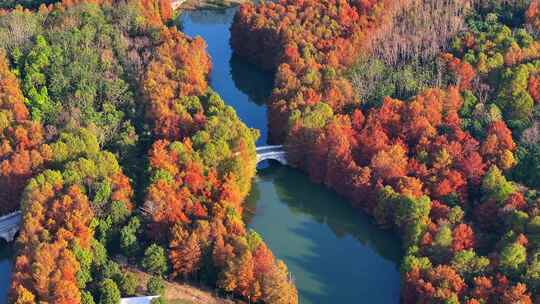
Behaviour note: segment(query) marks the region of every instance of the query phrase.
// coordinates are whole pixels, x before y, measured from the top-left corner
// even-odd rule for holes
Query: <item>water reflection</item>
[[[378,229],[369,219],[350,207],[348,203],[334,193],[319,185],[312,184],[305,175],[290,168],[272,165],[266,168],[261,167],[247,202],[246,222],[261,234],[277,257],[285,260],[296,281],[301,304],[350,303],[398,303],[400,282],[398,266],[401,253],[399,239],[390,232]],[[234,16],[235,9],[187,12],[182,15],[180,21],[186,34],[203,37],[208,45],[208,51],[213,59],[213,67],[210,84],[228,104],[234,107],[240,118],[250,127],[259,129],[262,135],[257,144],[262,145],[266,143],[267,123],[265,100],[270,94],[273,82],[271,73],[265,73],[233,56],[229,43],[230,35],[229,28]]]
[[[236,11],[236,8],[230,8],[226,9],[202,10],[195,10],[186,12],[184,15],[189,15],[190,21],[199,25],[222,25],[227,27],[227,30],[232,22],[232,21]]]
[[[248,208],[257,211],[249,219],[249,225],[263,236],[277,257],[284,259],[295,278],[300,294],[301,303],[352,303],[360,301],[364,303],[399,303],[399,278],[398,267],[401,254],[399,238],[391,232],[379,229],[364,215],[351,208],[347,202],[332,192],[310,182],[301,172],[275,164],[258,171],[258,179],[248,200]]]
[[[252,101],[259,105],[265,105],[268,98],[271,94],[274,82],[272,73],[263,71],[251,64],[246,63],[243,59],[234,54],[231,58],[229,63],[231,68],[231,76],[236,88],[238,89],[248,96],[250,101]]]
[[[362,244],[375,250],[377,254],[390,261],[398,263],[401,258],[401,244],[399,239],[392,231],[380,229],[367,215],[350,207],[347,201],[328,189],[313,183],[301,172],[279,166],[272,166],[257,173],[263,179],[273,179],[279,198],[285,202],[295,214],[308,214],[319,223],[328,225],[338,238],[352,236]]]
[[[218,92],[225,101],[234,108],[241,119],[248,127],[259,129],[261,134],[257,144],[264,145],[267,141],[266,107],[262,101],[270,93],[272,74],[257,73],[257,69],[252,66],[240,66],[239,60],[235,58],[229,44],[230,34],[229,28],[234,16],[236,8],[222,10],[190,11],[183,14],[180,18],[183,30],[188,35],[193,37],[200,36],[204,38],[208,46],[207,50],[211,57],[213,66],[210,78],[210,84],[213,89]],[[241,83],[242,89],[237,88],[235,82]],[[214,16],[215,22],[211,21]],[[248,87],[250,81],[252,86]]]

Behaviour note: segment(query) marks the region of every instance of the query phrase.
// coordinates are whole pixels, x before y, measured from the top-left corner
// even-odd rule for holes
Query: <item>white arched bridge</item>
[[[0,239],[3,239],[7,242],[12,242],[19,229],[21,221],[21,211],[17,211],[0,217]],[[257,156],[257,164],[263,161],[268,160],[274,160],[284,165],[287,165],[287,155],[282,145],[274,145],[270,146],[262,146],[256,148]]]
[[[274,160],[284,165],[287,165],[287,155],[285,150],[284,150],[282,145],[275,145],[271,146],[266,146],[258,147],[256,148],[257,156],[257,164],[265,160]]]
[[[6,242],[10,242],[14,240],[14,238],[18,231],[20,226],[21,218],[21,211],[17,211],[0,217],[0,238],[5,240]]]

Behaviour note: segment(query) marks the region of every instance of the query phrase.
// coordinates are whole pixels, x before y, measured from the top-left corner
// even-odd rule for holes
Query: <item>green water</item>
[[[379,229],[368,217],[351,208],[345,200],[321,186],[311,183],[306,176],[296,170],[273,163],[261,165],[247,201],[247,219],[249,226],[261,234],[276,256],[286,262],[298,288],[301,304],[398,303],[400,286],[398,267],[401,254],[399,238],[393,233]],[[262,72],[233,55],[229,43],[229,29],[235,9],[186,12],[179,19],[184,32],[191,36],[201,36],[206,40],[213,63],[211,85],[227,103],[234,107],[242,120],[249,126],[261,130],[261,136],[257,145],[265,145],[267,138],[267,114],[264,100],[270,93],[273,84],[271,74]]]

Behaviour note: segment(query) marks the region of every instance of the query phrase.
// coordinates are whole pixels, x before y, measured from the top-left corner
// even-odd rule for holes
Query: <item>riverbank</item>
[[[243,3],[250,2],[250,0],[178,0],[173,2],[173,8],[176,10],[195,10],[222,9],[232,7],[239,5]]]
[[[367,216],[363,216],[351,207],[348,202],[331,191],[310,181],[307,176],[297,170],[277,165],[259,166],[252,190],[244,205],[246,210],[251,210],[251,214],[245,218],[245,222],[264,239],[276,257],[283,260],[289,269],[299,293],[299,304],[357,303],[384,304],[399,303],[400,278],[398,265],[402,254],[399,239],[390,231],[380,229]],[[268,123],[265,101],[271,93],[273,85],[273,74],[264,72],[238,57],[234,56],[229,43],[231,26],[236,10],[232,8],[227,10],[185,11],[178,22],[186,35],[202,37],[207,43],[210,56],[214,59],[210,80],[211,87],[235,109],[239,117],[250,127],[260,129],[261,137],[258,141],[259,146],[267,144]]]

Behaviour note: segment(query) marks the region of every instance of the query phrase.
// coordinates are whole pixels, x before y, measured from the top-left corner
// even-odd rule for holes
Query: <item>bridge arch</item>
[[[0,217],[0,238],[5,240],[7,242],[12,242],[16,235],[19,230],[22,216],[20,211],[17,211],[10,214],[5,215]]]
[[[257,164],[258,164],[263,161],[268,160],[273,160],[277,161],[283,165],[287,165],[288,164],[286,151],[284,150],[282,145],[274,145],[272,146],[264,146],[258,147],[256,148],[257,156]]]

